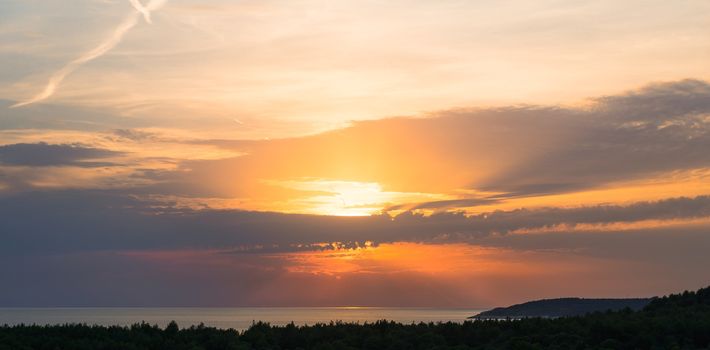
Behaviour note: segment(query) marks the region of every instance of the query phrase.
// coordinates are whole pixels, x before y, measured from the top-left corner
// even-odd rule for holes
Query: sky
[[[710,65],[710,4],[706,1],[404,1],[59,0],[4,0],[0,6],[0,306],[406,306],[483,308],[553,297],[645,297],[710,285]]]

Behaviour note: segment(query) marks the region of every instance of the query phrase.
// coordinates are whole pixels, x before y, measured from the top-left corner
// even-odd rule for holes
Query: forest
[[[401,324],[383,320],[373,323],[358,324],[334,323],[305,326],[288,325],[276,326],[258,322],[245,331],[216,329],[202,325],[181,329],[174,321],[164,328],[144,323],[126,327],[109,327],[74,324],[47,326],[28,325],[0,326],[0,350],[44,349],[48,350],[117,349],[135,350],[152,349],[195,350],[242,349],[447,349],[710,349],[710,287],[695,291],[654,298],[643,309],[636,311],[629,309],[591,313],[581,316],[553,318],[529,318],[517,320],[477,320],[460,323],[435,323]]]

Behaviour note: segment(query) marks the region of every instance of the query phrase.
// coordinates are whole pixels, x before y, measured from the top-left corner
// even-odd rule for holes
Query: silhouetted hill
[[[473,319],[493,319],[516,318],[539,317],[549,318],[562,317],[577,316],[600,311],[614,311],[629,308],[634,311],[640,310],[650,303],[652,299],[646,298],[620,299],[596,299],[574,298],[560,298],[556,299],[546,299],[522,303],[507,307],[498,307],[471,317]]]

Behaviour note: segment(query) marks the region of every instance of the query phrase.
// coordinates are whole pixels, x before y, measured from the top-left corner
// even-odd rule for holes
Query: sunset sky
[[[548,297],[636,297],[657,295],[710,285],[710,1],[544,1],[109,0],[5,0],[0,3],[0,306],[386,306],[489,307]]]

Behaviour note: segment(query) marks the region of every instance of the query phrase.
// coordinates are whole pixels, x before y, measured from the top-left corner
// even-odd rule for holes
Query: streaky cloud
[[[70,62],[52,75],[44,89],[38,94],[28,100],[14,104],[9,108],[16,108],[36,103],[45,100],[53,95],[64,79],[84,64],[102,56],[112,49],[122,41],[124,37],[137,23],[139,14],[142,14],[148,23],[151,23],[150,18],[150,12],[158,9],[165,4],[168,0],[151,0],[145,7],[136,0],[130,0],[131,4],[136,8],[137,12],[133,13],[124,19],[107,39],[91,50],[83,54],[78,58]]]
[[[122,153],[105,149],[86,146],[79,144],[48,144],[44,142],[38,143],[23,143],[6,145],[0,146],[0,165],[28,166],[33,167],[56,166],[102,167],[113,165],[113,163],[103,161],[99,162],[94,160],[113,157],[122,155]]]
[[[515,235],[515,231],[554,228],[561,225],[571,228],[577,227],[583,230],[588,225],[603,225],[618,223],[641,223],[648,220],[668,221],[702,219],[710,218],[710,196],[668,198],[650,202],[637,202],[626,205],[600,205],[568,208],[564,207],[533,208],[491,212],[470,216],[460,213],[446,212],[426,216],[407,211],[396,216],[380,215],[365,217],[345,217],[213,209],[197,210],[175,207],[172,203],[143,199],[113,191],[69,190],[61,191],[28,192],[0,195],[0,210],[5,218],[0,223],[0,254],[35,254],[104,251],[138,251],[213,250],[232,254],[327,250],[323,243],[339,242],[337,247],[348,249],[371,245],[399,242],[448,243],[477,243],[497,237]],[[705,223],[698,229],[706,233],[708,227]],[[571,241],[575,235],[567,235]],[[34,219],[38,214],[41,220]]]
[[[582,106],[505,106],[489,108],[455,109],[433,113],[427,118],[400,117],[357,122],[345,128],[300,138],[265,140],[216,140],[210,144],[246,154],[232,159],[182,162],[178,171],[151,178],[170,189],[170,194],[181,193],[200,196],[230,195],[241,196],[254,178],[301,178],[346,179],[363,182],[375,182],[393,191],[454,194],[453,199],[420,203],[393,203],[384,210],[421,209],[445,209],[470,207],[518,198],[569,194],[638,181],[645,181],[676,172],[706,171],[710,165],[710,82],[688,79],[679,81],[655,83],[626,92],[590,100],[591,104]],[[223,183],[217,192],[212,184]],[[471,191],[464,197],[459,190]],[[240,181],[234,181],[234,176],[241,176]],[[357,168],[367,171],[350,171]]]
[[[152,24],[152,22],[150,12],[139,0],[129,0],[131,4],[138,12],[142,14],[144,18],[147,23]]]

